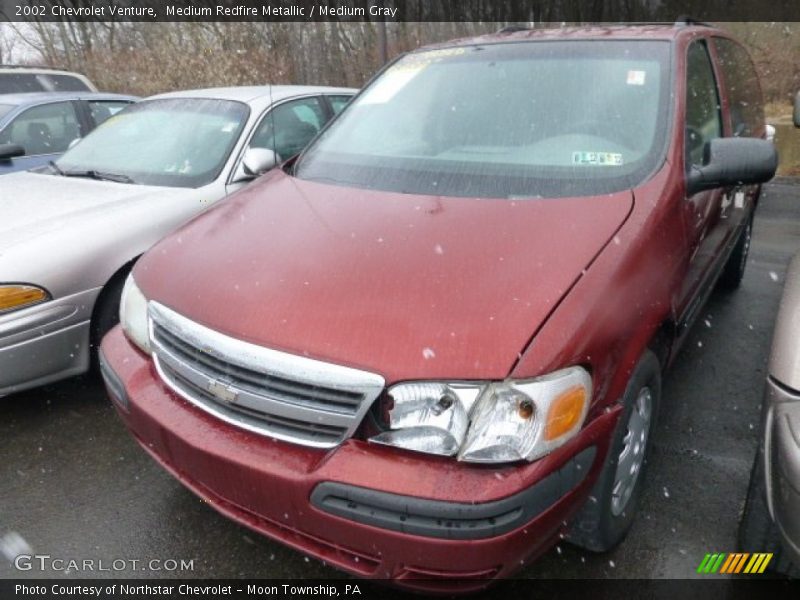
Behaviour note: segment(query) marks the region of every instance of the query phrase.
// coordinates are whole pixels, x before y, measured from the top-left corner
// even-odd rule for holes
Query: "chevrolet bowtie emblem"
[[[226,384],[212,379],[207,386],[207,391],[215,397],[228,403],[234,403],[238,397],[238,391]]]

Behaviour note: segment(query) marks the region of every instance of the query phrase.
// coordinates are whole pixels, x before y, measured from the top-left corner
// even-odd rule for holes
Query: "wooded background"
[[[384,46],[388,58],[429,43],[496,31],[504,23],[450,22],[419,23],[415,22],[388,23],[331,21],[327,22],[280,23],[268,22],[234,23],[38,22],[6,23],[14,35],[5,37],[0,44],[0,64],[20,54],[29,63],[55,66],[86,73],[101,90],[130,93],[145,96],[164,91],[211,86],[280,83],[362,86],[382,64]],[[760,74],[769,113],[786,110],[795,92],[800,90],[800,23],[787,22],[761,23],[718,23],[737,35],[749,48]],[[381,44],[381,35],[385,30],[386,44]],[[560,25],[546,22],[538,27]]]

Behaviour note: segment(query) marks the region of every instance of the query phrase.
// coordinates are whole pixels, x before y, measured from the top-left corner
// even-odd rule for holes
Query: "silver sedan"
[[[766,553],[767,558],[763,560],[763,567],[784,575],[800,578],[800,343],[800,253],[792,261],[788,270],[782,299],[775,325],[762,411],[761,435],[739,530],[740,550],[750,553]],[[800,92],[794,102],[794,126],[800,128]]]
[[[296,155],[354,93],[352,89],[296,86],[265,86],[186,91],[155,96],[130,107],[107,121],[51,165],[29,172],[6,175],[0,181],[0,396],[87,371],[92,361],[92,348],[117,321],[119,298],[125,278],[136,258],[167,233],[286,158]]]
[[[792,262],[788,271],[780,310],[776,321],[764,399],[761,436],[740,528],[740,550],[751,553],[773,553],[766,567],[776,572],[795,577],[800,576],[800,348],[797,342],[800,337],[800,254]]]

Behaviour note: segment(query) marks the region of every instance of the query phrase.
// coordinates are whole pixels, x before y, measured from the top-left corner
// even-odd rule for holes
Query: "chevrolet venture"
[[[719,29],[689,23],[677,25],[512,31],[420,49],[399,58],[370,83],[303,153],[160,242],[135,265],[122,297],[121,324],[104,339],[101,360],[106,384],[122,418],[142,447],[180,481],[226,516],[351,573],[417,587],[484,585],[474,580],[507,576],[552,547],[561,535],[593,551],[607,550],[622,540],[634,519],[661,392],[661,378],[715,283],[735,287],[743,276],[760,184],[773,176],[778,158],[766,135],[759,83],[745,49]]]

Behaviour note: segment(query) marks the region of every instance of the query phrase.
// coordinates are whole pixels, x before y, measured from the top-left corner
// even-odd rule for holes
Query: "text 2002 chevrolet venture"
[[[773,176],[778,158],[765,133],[759,85],[746,51],[718,29],[687,25],[510,32],[432,47],[403,56],[376,78],[302,155],[160,242],[136,265],[124,291],[120,327],[107,336],[102,347],[104,375],[122,418],[144,448],[179,479],[226,516],[349,572],[423,586],[429,578],[475,579],[506,576],[551,547],[562,533],[591,550],[609,549],[623,538],[633,519],[660,394],[660,377],[716,281],[736,286],[743,274],[759,184]]]

